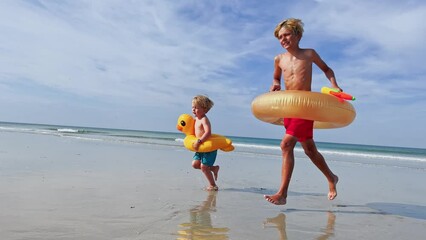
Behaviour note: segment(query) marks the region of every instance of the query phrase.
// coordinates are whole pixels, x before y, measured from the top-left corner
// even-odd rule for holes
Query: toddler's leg
[[[207,179],[210,185],[211,186],[207,189],[212,189],[216,190],[217,188],[217,186],[214,179],[214,175],[213,177],[211,166],[209,166],[201,164],[201,171],[203,172]]]
[[[212,165],[211,170],[213,173],[215,181],[217,181],[218,175],[218,174],[220,167],[219,165],[215,165],[217,166],[213,166]]]
[[[192,167],[195,169],[201,169],[201,161],[199,160],[193,160],[192,163]]]

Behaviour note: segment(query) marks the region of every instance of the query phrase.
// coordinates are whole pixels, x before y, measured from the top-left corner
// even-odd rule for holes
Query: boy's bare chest
[[[306,58],[297,58],[293,56],[285,56],[281,58],[280,65],[280,66],[283,71],[284,72],[293,73],[293,74],[312,68],[312,62],[310,59]]]
[[[202,124],[198,122],[197,121],[194,125],[195,135],[199,135],[200,134],[202,135],[204,133],[204,129]]]

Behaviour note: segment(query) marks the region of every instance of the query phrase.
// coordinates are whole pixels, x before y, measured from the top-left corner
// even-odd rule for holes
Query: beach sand
[[[243,154],[237,151],[226,153],[219,151],[217,161],[221,168],[217,185],[221,188],[219,192],[207,192],[203,190],[207,183],[201,172],[191,168],[192,153],[183,147],[84,140],[58,136],[2,132],[0,138],[0,239],[7,239],[235,239],[423,239],[426,235],[426,175],[423,169],[408,168],[328,161],[330,168],[339,176],[338,195],[334,201],[327,200],[327,183],[325,177],[304,157],[297,157],[286,206],[275,206],[264,200],[263,195],[274,193],[279,185],[281,161],[280,157]]]

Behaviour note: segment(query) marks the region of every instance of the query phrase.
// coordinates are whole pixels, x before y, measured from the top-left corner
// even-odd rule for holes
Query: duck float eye
[[[181,126],[185,126],[186,125],[185,121],[182,120],[180,123]]]

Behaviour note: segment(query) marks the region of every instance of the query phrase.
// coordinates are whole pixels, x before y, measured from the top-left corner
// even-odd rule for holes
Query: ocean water
[[[101,128],[69,126],[35,124],[0,122],[0,132],[15,132],[31,134],[41,134],[72,138],[78,139],[82,141],[99,141],[114,142],[124,144],[141,144],[164,145],[175,147],[183,147],[184,134],[177,132],[162,132]],[[367,164],[414,168],[419,169],[426,170],[426,149],[396,147],[348,144],[320,142],[316,142],[318,149],[328,161],[335,161],[359,164]],[[279,146],[281,139],[254,138],[248,137],[226,136],[232,139],[235,148],[235,152],[240,154],[259,155],[269,155],[272,157],[279,157],[281,153]],[[303,150],[300,145],[296,145],[295,152],[296,157],[305,157]]]

